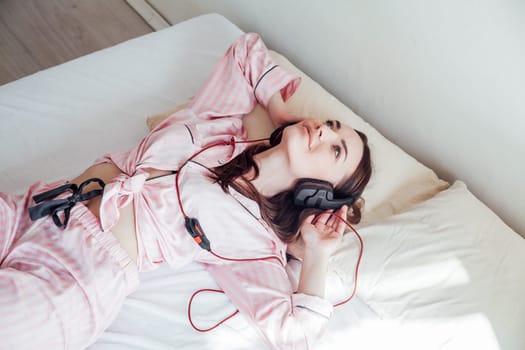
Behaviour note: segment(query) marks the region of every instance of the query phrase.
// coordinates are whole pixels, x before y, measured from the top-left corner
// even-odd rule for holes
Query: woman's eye
[[[333,129],[334,127],[334,122],[332,120],[328,120],[327,119],[326,124],[330,129]]]
[[[337,146],[333,146],[333,148],[336,159],[338,159],[341,152],[341,147],[336,145]]]

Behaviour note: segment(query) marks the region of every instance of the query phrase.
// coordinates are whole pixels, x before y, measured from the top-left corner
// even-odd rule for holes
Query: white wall
[[[203,13],[216,12],[222,14],[244,30],[260,33],[269,47],[280,52],[385,135],[447,180],[461,179],[466,182],[471,190],[515,229],[525,236],[525,136],[525,57],[525,0],[407,0],[403,1],[365,0],[302,1],[254,0],[235,1],[221,0],[149,0],[172,24]]]

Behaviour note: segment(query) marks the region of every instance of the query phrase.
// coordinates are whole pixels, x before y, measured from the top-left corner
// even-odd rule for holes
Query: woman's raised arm
[[[191,102],[189,106],[199,118],[205,119],[226,116],[239,116],[249,113],[257,103],[268,109],[269,99],[277,94],[282,101],[286,101],[296,90],[300,82],[301,78],[287,71],[274,63],[265,45],[259,35],[252,33],[247,33],[238,38],[230,47],[218,63],[207,82]]]

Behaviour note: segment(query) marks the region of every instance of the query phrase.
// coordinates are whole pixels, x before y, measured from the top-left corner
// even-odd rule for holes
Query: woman
[[[202,263],[236,306],[257,328],[270,345],[276,348],[308,348],[321,336],[333,308],[323,297],[327,260],[341,239],[345,226],[328,210],[303,209],[292,204],[297,181],[304,178],[324,181],[345,197],[359,197],[370,176],[370,157],[365,135],[335,121],[302,120],[282,113],[284,103],[295,91],[301,80],[273,64],[261,39],[256,34],[246,34],[239,38],[223,56],[206,84],[186,109],[179,111],[158,125],[133,150],[107,155],[70,182],[61,181],[51,184],[35,183],[24,196],[0,195],[0,314],[10,316],[0,318],[1,348],[84,348],[94,342],[116,316],[124,299],[138,286],[138,272],[152,269],[164,262],[177,269],[193,261]],[[241,116],[251,110],[257,102],[267,108],[275,125],[293,124],[282,129],[270,143],[245,144]],[[298,286],[292,286],[285,270],[287,253],[303,261]],[[350,215],[352,222],[360,221],[360,206],[352,199],[351,208],[344,205],[334,213],[340,216]]]

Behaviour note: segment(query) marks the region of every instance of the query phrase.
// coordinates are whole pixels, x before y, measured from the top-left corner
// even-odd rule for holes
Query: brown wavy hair
[[[249,147],[229,162],[213,169],[213,176],[226,193],[229,186],[258,203],[262,217],[270,226],[283,242],[289,243],[295,240],[299,233],[299,227],[304,218],[312,213],[317,214],[323,210],[317,209],[302,209],[294,206],[294,189],[287,190],[270,197],[261,196],[251,183],[244,175],[253,168],[255,173],[254,178],[259,177],[259,168],[254,160],[254,156],[272,147],[268,144],[257,144]],[[353,224],[357,224],[361,219],[361,211],[364,201],[360,196],[370,179],[372,171],[371,159],[367,136],[363,133],[356,130],[364,145],[362,158],[353,174],[347,179],[342,181],[334,190],[334,197],[339,198],[353,196],[359,199],[354,202],[349,210],[348,221]],[[237,178],[241,179],[245,186],[241,186],[234,182]]]

